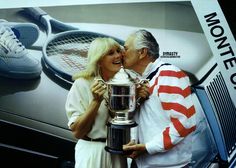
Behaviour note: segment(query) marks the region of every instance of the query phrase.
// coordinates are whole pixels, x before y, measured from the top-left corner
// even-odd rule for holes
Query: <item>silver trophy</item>
[[[134,120],[133,122],[133,117],[136,107],[136,85],[142,81],[136,82],[131,78],[129,76],[126,72],[123,67],[121,67],[120,71],[115,74],[115,75],[110,81],[106,82],[107,87],[108,91],[108,96],[106,99],[108,108],[115,116],[112,120],[107,123],[107,146],[105,147],[106,151],[113,153],[120,154],[124,154],[122,147],[125,143],[126,145],[130,140],[130,132],[131,128],[137,126],[136,122]]]

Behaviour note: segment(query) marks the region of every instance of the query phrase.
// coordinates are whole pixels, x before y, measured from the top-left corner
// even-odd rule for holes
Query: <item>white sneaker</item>
[[[11,29],[11,28],[4,26],[1,25],[0,28],[0,76],[9,77],[9,78],[26,79],[30,79],[39,77],[41,73],[42,69],[42,68],[39,60],[33,58],[28,51],[16,37],[14,33]]]
[[[36,24],[30,23],[25,23],[13,22],[9,22],[3,19],[0,19],[0,26],[3,26],[10,27],[16,36],[23,45],[27,48],[37,41],[37,40],[39,36],[39,28]]]

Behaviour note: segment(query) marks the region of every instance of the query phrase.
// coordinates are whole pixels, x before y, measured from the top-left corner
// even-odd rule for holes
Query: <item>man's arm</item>
[[[193,104],[191,92],[189,79],[184,72],[172,66],[166,66],[169,68],[171,67],[171,69],[164,68],[160,72],[158,77],[158,81],[157,85],[158,85],[157,93],[160,99],[161,104],[163,109],[165,113],[169,118],[169,125],[163,130],[161,135],[155,136],[151,141],[146,144],[146,148],[149,154],[153,154],[159,152],[164,152],[172,148],[185,138],[188,135],[196,129],[195,113],[195,109]]]

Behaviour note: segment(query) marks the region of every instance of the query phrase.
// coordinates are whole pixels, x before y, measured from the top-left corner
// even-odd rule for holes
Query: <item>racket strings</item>
[[[98,35],[93,35],[87,34],[89,35],[83,34],[72,34],[70,35],[66,35],[56,38],[48,43],[47,47],[46,48],[46,54],[50,60],[54,67],[59,67],[61,71],[62,71],[72,76],[74,74],[79,71],[84,70],[87,64],[87,52],[89,48],[90,43],[96,38],[100,36]]]

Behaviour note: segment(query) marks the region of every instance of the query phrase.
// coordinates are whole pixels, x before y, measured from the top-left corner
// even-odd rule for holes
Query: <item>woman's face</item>
[[[114,74],[120,70],[122,63],[122,52],[120,48],[115,46],[113,48],[109,50],[107,54],[103,56],[103,57],[99,62],[101,73],[102,76],[104,80],[108,80],[114,76]]]

